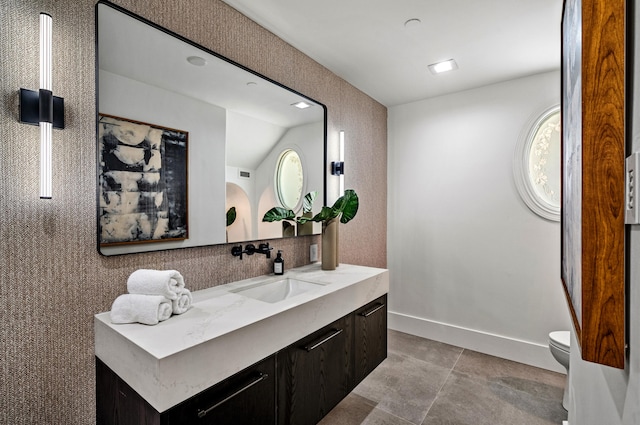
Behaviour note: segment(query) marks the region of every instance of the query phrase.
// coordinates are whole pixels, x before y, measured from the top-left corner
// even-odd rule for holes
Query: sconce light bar
[[[20,88],[20,122],[40,126],[41,153],[40,158],[40,198],[47,199],[52,198],[52,128],[64,129],[64,99],[52,95],[52,17],[46,13],[40,13],[40,88],[38,92]]]
[[[344,131],[339,131],[339,161],[335,161],[331,163],[332,165],[332,175],[344,175]]]
[[[345,133],[344,131],[339,131],[339,161],[333,162],[331,164],[331,171],[332,175],[337,175],[340,179],[339,191],[341,197],[344,193],[344,174],[345,170],[344,155]]]

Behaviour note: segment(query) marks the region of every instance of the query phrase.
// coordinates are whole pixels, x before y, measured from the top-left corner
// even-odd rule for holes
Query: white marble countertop
[[[94,321],[95,335],[95,354],[155,408],[162,412],[296,341],[388,292],[389,285],[388,270],[382,269],[342,264],[334,271],[323,271],[318,263],[287,271],[284,276],[262,276],[193,292],[193,305],[189,311],[153,326],[137,324],[112,324],[108,312],[97,314]],[[251,286],[268,278],[276,280],[285,277],[291,277],[320,284],[309,291],[275,303],[269,303],[246,297],[233,291]]]

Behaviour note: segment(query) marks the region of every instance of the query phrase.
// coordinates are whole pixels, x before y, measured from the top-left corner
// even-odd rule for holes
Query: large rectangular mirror
[[[96,7],[98,53],[97,62],[98,112],[97,119],[98,157],[98,247],[103,256],[276,238],[295,234],[295,230],[281,222],[262,223],[263,213],[276,206],[290,208],[300,215],[304,194],[318,192],[312,211],[317,214],[325,203],[326,107],[315,101],[148,21],[107,1],[100,1]],[[304,233],[320,234],[320,225],[314,222],[314,227]],[[228,224],[229,211],[235,211],[235,220]]]

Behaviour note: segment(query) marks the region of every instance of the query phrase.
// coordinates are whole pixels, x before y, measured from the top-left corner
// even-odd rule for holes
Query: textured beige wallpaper
[[[271,263],[262,257],[240,261],[230,255],[230,246],[217,246],[106,258],[96,252],[95,46],[94,0],[3,0],[0,4],[0,88],[3,102],[0,111],[0,360],[0,424],[25,424],[82,425],[94,423],[93,314],[108,310],[115,297],[126,290],[126,277],[137,268],[175,268],[184,274],[188,287],[195,290],[271,272]],[[362,93],[219,0],[121,0],[117,3],[327,105],[330,153],[336,154],[338,130],[346,130],[347,187],[356,189],[361,199],[361,210],[355,220],[340,229],[340,262],[386,267],[386,108]],[[54,198],[48,201],[38,199],[39,128],[18,123],[17,94],[19,87],[38,89],[38,12],[48,11],[54,18],[54,94],[65,98],[66,130],[54,132]],[[321,240],[317,236],[271,242],[285,252],[288,267],[306,264],[309,244]]]

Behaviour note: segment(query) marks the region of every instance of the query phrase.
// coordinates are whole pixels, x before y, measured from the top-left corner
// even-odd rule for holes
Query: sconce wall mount
[[[344,170],[345,165],[343,161],[335,161],[331,163],[331,171],[332,175],[344,175],[345,168]]]
[[[50,90],[42,89],[38,91],[20,88],[20,121],[23,123],[39,126],[41,122],[51,123],[54,129],[64,129],[64,99],[58,96],[54,96]]]

